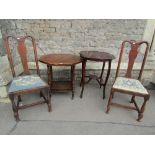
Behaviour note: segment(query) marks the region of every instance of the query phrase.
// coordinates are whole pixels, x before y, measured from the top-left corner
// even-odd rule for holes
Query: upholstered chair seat
[[[133,93],[148,94],[148,92],[145,88],[141,83],[139,80],[135,79],[128,78],[124,77],[117,77],[113,86],[114,89],[117,89],[130,92]]]
[[[37,75],[27,75],[23,76],[15,77],[11,83],[9,89],[9,93],[14,92],[20,91],[33,89],[38,88],[45,87],[47,84]]]

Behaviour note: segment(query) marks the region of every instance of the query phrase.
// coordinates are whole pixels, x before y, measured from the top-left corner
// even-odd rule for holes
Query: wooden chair
[[[143,117],[143,115],[146,103],[149,99],[150,95],[149,94],[140,81],[146,60],[147,55],[149,46],[148,42],[145,41],[137,42],[133,40],[129,41],[123,41],[121,48],[118,64],[117,70],[116,72],[115,81],[111,89],[110,96],[108,102],[106,113],[108,113],[110,109],[110,106],[113,105],[130,109],[136,110],[138,113],[138,117],[137,121],[140,121]],[[117,92],[131,95],[131,103],[134,103],[134,106],[129,106],[116,103],[113,103],[112,100],[113,97],[115,92]],[[128,43],[130,46],[130,50],[128,54],[128,65],[125,77],[120,77],[118,76],[121,62],[122,60],[123,53],[125,53],[125,50],[127,46]],[[132,73],[133,66],[138,55],[140,50],[144,50],[143,56],[141,62],[141,67],[139,73],[138,79],[134,79],[131,77]],[[145,98],[144,99],[142,106],[138,106],[135,100],[136,95],[137,96]]]
[[[50,94],[50,89],[49,85],[40,78],[40,74],[39,69],[38,60],[36,47],[35,40],[33,37],[29,36],[21,37],[17,38],[12,36],[7,36],[4,40],[5,45],[8,57],[10,64],[11,70],[13,75],[13,79],[11,83],[8,91],[9,97],[12,103],[12,107],[16,121],[20,121],[18,112],[20,108],[21,109],[36,105],[38,104],[47,103],[49,112],[51,111]],[[23,68],[23,72],[22,76],[17,76],[14,62],[13,58],[13,54],[12,52],[10,42],[13,41],[11,42],[15,41],[17,44],[17,50],[19,54],[20,60],[21,58],[21,63]],[[25,41],[27,40],[31,41],[32,45],[32,49],[34,53],[34,56],[37,74],[30,74],[30,71],[28,65],[28,55],[26,46]],[[40,97],[43,97],[44,100],[40,101],[42,100],[33,103],[22,105],[19,103],[23,100],[21,100],[21,95],[26,94],[34,93],[38,93],[39,92],[40,93]],[[43,92],[43,91],[47,91],[48,93],[47,97],[46,98]]]

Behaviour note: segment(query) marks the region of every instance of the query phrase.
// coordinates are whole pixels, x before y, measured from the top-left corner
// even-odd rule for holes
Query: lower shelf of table
[[[71,81],[52,81],[51,89],[52,91],[61,92],[68,91],[72,90],[72,85]]]

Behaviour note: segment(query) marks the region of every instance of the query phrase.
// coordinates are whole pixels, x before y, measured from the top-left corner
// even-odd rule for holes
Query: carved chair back
[[[143,74],[144,67],[146,60],[146,59],[148,52],[149,46],[148,42],[145,41],[137,42],[133,40],[128,41],[128,40],[124,41],[123,40],[121,47],[120,55],[119,56],[118,65],[116,73],[116,77],[115,78],[117,77],[119,73],[120,67],[122,60],[123,55],[125,52],[125,48],[127,45],[128,44],[130,45],[130,49],[128,55],[128,61],[127,68],[126,72],[125,77],[130,78],[132,78],[132,70],[136,59],[141,50],[143,51],[143,57],[141,61],[141,66],[138,77],[138,80],[141,80],[142,72]],[[146,46],[141,46],[144,45]]]
[[[37,72],[38,75],[40,75],[38,62],[38,58],[37,53],[35,40],[32,36],[16,37],[12,36],[9,36],[5,37],[4,41],[6,49],[6,50],[10,64],[11,70],[14,77],[16,76],[15,70],[15,66],[12,54],[12,51],[10,47],[9,41],[15,40],[17,43],[17,50],[21,60],[21,63],[23,67],[23,73],[29,75],[30,73],[29,67],[28,64],[28,54],[25,42],[26,40],[30,40],[32,42],[32,46],[34,54],[34,58]]]

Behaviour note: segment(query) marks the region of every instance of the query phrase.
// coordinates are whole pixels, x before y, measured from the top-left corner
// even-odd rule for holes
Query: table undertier
[[[70,81],[52,81],[51,86],[51,90],[57,92],[63,92],[67,91],[72,90],[72,82]]]

